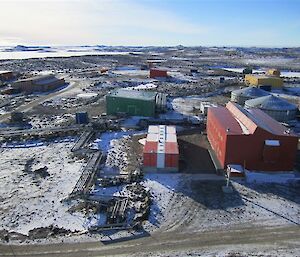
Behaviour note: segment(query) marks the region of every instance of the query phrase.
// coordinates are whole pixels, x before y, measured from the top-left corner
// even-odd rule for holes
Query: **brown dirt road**
[[[218,230],[202,232],[195,232],[191,233],[178,231],[154,233],[152,235],[136,239],[119,242],[93,242],[85,243],[63,244],[35,245],[13,245],[12,248],[6,245],[0,245],[0,256],[59,256],[68,257],[105,256],[116,256],[120,255],[125,256],[147,256],[156,255],[162,252],[167,252],[196,250],[200,252],[203,249],[212,249],[220,247],[225,249],[240,246],[246,249],[256,248],[269,246],[271,250],[284,248],[293,250],[300,253],[300,226],[270,227],[255,227],[251,226],[245,227],[238,226],[227,230]]]

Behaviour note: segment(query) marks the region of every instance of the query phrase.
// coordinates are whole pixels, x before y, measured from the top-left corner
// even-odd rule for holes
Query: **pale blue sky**
[[[194,46],[198,45],[235,46],[300,46],[300,0],[151,0],[19,0],[0,0],[1,21],[0,26],[0,45],[24,44],[29,45],[93,45],[97,44],[112,45],[179,45]]]

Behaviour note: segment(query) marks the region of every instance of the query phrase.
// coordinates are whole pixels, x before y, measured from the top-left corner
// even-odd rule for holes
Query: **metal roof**
[[[27,78],[18,80],[17,82],[32,81],[35,83],[38,82],[45,80],[47,80],[51,79],[56,78],[53,74],[48,74],[50,75],[41,75]]]
[[[57,78],[53,76],[54,77],[47,77],[41,78],[37,80],[34,80],[34,84],[39,85],[45,85],[61,80]]]
[[[282,125],[278,122],[272,118],[264,112],[258,109],[253,108],[248,110],[249,116],[250,114],[252,118],[258,126],[273,134],[278,135],[282,135],[286,136],[288,135],[292,136],[296,136],[294,133],[290,132],[289,131],[286,127]]]
[[[274,76],[270,75],[262,74],[246,74],[247,77],[255,77],[257,79],[270,79],[281,80],[281,78],[279,77]]]
[[[297,106],[293,104],[292,104],[285,100],[274,96],[272,95],[268,95],[270,96],[265,96],[249,100],[248,99],[245,103],[245,107],[254,107],[259,108],[263,110],[276,110],[280,111],[280,110],[284,111],[291,110],[296,110],[297,108]]]
[[[247,110],[243,108],[240,105],[230,102],[224,107],[215,107],[209,108],[209,112],[212,112],[217,119],[220,123],[228,135],[254,134],[258,127],[270,133],[275,135],[288,136],[297,136],[293,133],[288,131],[286,127],[285,127],[265,113],[259,109],[253,108]]]
[[[231,114],[238,123],[240,127],[242,130],[243,134],[253,134],[257,128],[257,124],[250,118],[249,119],[248,114],[240,105],[229,102],[226,106],[226,107],[230,112]]]
[[[224,107],[212,107],[208,109],[208,112],[213,114],[227,133],[229,135],[238,135],[243,134],[243,131],[241,127],[237,121],[228,109]]]
[[[271,95],[269,93],[264,90],[254,87],[248,87],[241,89],[232,91],[232,94],[237,95],[248,97],[259,97]]]
[[[13,71],[4,70],[0,70],[0,74],[4,74],[11,73]]]
[[[108,96],[124,98],[128,98],[146,100],[155,100],[155,98],[157,94],[156,92],[152,92],[139,90],[132,90],[122,89],[118,89],[109,93]]]
[[[237,104],[230,102],[225,106],[230,110],[232,114],[232,115],[236,115],[236,113],[240,113],[238,117],[238,118],[243,125],[247,127],[251,134],[255,131],[257,127],[259,127],[273,134],[278,135],[282,135],[286,136],[288,135],[295,136],[295,134],[293,133],[287,133],[287,128],[282,125],[264,112],[262,110],[254,108],[248,109],[247,110],[243,108]],[[232,111],[233,109],[236,111]]]

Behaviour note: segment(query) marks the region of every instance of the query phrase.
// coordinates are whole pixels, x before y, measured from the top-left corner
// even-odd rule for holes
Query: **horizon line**
[[[0,47],[15,47],[19,46],[30,47],[144,47],[142,48],[151,47],[161,47],[165,48],[176,47],[183,47],[187,48],[200,47],[205,47],[214,48],[212,47],[221,48],[300,48],[300,44],[299,46],[282,46],[253,45],[201,45],[184,45],[180,44],[168,45],[118,45],[90,44],[76,44],[72,45],[54,44],[45,45],[43,44],[16,44],[14,45],[0,45]]]

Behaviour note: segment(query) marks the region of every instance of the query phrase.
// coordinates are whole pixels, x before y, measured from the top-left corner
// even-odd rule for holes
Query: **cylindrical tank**
[[[298,109],[296,105],[292,104],[285,100],[274,96],[273,95],[269,95],[269,96],[260,97],[255,99],[245,101],[245,108],[258,108],[260,109],[276,120],[280,122],[287,122],[296,118],[296,116]]]
[[[232,91],[231,96],[231,101],[235,102],[241,105],[244,105],[245,101],[247,100],[269,95],[269,93],[261,89],[254,87],[248,87],[241,89]]]

